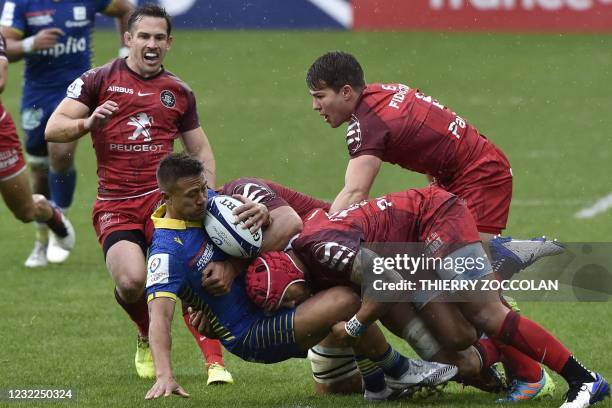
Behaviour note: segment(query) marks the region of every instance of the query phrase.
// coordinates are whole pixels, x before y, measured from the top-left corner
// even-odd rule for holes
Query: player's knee
[[[27,204],[21,206],[13,211],[16,218],[24,223],[28,223],[34,221],[36,216],[36,210],[33,204]]]
[[[362,386],[362,380],[351,348],[331,347],[325,347],[317,345],[309,350],[307,359],[311,362],[312,373],[316,392],[320,394],[341,394],[360,393]]]
[[[477,331],[471,324],[455,324],[454,322],[449,324],[443,336],[439,339],[443,347],[452,350],[459,351],[468,348],[478,340]]]
[[[141,298],[144,291],[145,285],[144,280],[134,278],[130,276],[122,276],[117,278],[115,283],[117,291],[123,300],[129,303],[135,302]]]

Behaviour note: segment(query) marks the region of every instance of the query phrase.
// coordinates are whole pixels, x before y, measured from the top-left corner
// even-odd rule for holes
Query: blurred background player
[[[502,269],[501,263],[513,264],[514,268],[506,267],[509,275],[528,266],[541,257],[560,253],[564,250],[556,242],[543,240],[521,241],[497,237],[506,227],[512,194],[512,173],[509,162],[501,150],[462,118],[431,97],[402,84],[366,84],[362,68],[353,55],[337,51],[323,54],[309,68],[306,79],[313,101],[312,106],[333,129],[348,121],[346,140],[350,157],[345,176],[345,184],[333,202],[330,211],[335,212],[368,198],[369,193],[383,161],[427,175],[435,184],[465,200],[477,224],[479,233],[487,251],[491,246],[492,260],[496,269]]]
[[[56,238],[56,242],[68,253],[73,247],[75,240],[74,229],[69,221],[56,206],[51,205],[45,197],[38,194],[32,195],[27,173],[27,168],[22,154],[20,141],[13,121],[9,112],[5,110],[0,100],[0,193],[11,212],[21,221],[25,223],[36,221],[49,227]],[[4,89],[8,78],[8,61],[6,57],[4,37],[0,33],[0,95]]]
[[[138,338],[135,362],[139,377],[154,378],[155,371],[148,343],[149,317],[145,297],[145,285],[146,279],[145,256],[152,234],[150,216],[161,200],[155,176],[156,167],[165,155],[173,151],[174,140],[180,137],[186,151],[205,164],[211,183],[215,181],[215,162],[211,147],[199,121],[195,98],[190,88],[178,78],[164,69],[162,63],[172,42],[170,18],[163,8],[152,5],[139,7],[130,17],[124,39],[129,49],[128,59],[117,59],[103,66],[86,72],[69,86],[66,97],[51,116],[47,124],[46,137],[49,142],[72,143],[90,131],[97,158],[99,183],[98,196],[92,214],[94,227],[105,256],[107,268],[116,284],[115,298],[138,327]],[[187,325],[205,356],[208,372],[208,382],[233,382],[232,377],[223,366],[222,351],[218,341],[202,338],[187,321],[189,316],[185,313]]]
[[[128,17],[133,8],[129,0],[85,0],[77,2],[54,1],[6,0],[0,21],[0,30],[6,38],[8,58],[13,62],[25,58],[25,70],[21,103],[21,125],[25,134],[27,155],[30,166],[34,192],[48,197],[66,213],[73,200],[77,175],[74,165],[76,142],[60,145],[45,142],[44,131],[48,118],[65,95],[66,88],[75,78],[91,67],[92,49],[92,35],[96,13],[100,12],[117,18],[120,38],[126,29]],[[38,223],[34,248],[25,262],[26,267],[43,267],[49,262],[62,263],[69,254],[57,241],[54,235],[48,236],[47,224]]]

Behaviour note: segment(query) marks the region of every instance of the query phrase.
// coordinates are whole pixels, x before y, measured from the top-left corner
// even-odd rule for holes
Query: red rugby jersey
[[[70,85],[67,91],[67,97],[74,99],[88,106],[91,113],[98,106],[109,100],[116,102],[119,106],[119,110],[104,127],[92,130],[91,135],[97,159],[98,189],[98,198],[104,200],[124,199],[145,195],[157,189],[156,172],[157,166],[164,156],[173,151],[173,142],[182,133],[199,127],[199,122],[194,94],[186,84],[168,71],[163,70],[153,77],[144,78],[128,68],[125,59],[117,59],[107,64],[88,71]]]
[[[305,219],[303,231],[291,244],[298,257],[305,263],[309,271],[309,278],[317,289],[339,285],[350,285],[350,274],[355,257],[360,248],[362,242],[371,243],[381,242],[408,243],[424,242],[429,238],[424,234],[426,225],[435,217],[436,211],[443,207],[450,200],[456,200],[455,196],[435,186],[419,189],[412,189],[357,203],[344,210],[329,215],[322,210],[316,210]]]
[[[459,177],[463,169],[480,156],[486,146],[492,144],[472,126],[463,119],[431,97],[402,84],[370,84],[365,89],[349,122],[346,139],[350,156],[373,155],[386,162],[399,165],[404,168],[436,177],[443,183],[447,183]]]

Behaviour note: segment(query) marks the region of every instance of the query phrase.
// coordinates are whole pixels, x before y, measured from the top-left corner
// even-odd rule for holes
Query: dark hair
[[[314,90],[320,90],[328,87],[337,92],[345,85],[349,85],[355,89],[360,90],[365,87],[365,83],[364,74],[361,66],[354,56],[348,53],[340,51],[332,51],[321,56],[312,64],[307,73],[306,80],[309,89]]]
[[[169,15],[165,9],[155,4],[147,3],[135,9],[135,10],[130,16],[128,20],[128,31],[131,32],[133,25],[137,22],[141,20],[144,16],[162,18],[166,20],[167,26],[167,35],[170,36],[172,28],[171,20]]]
[[[166,156],[159,164],[156,174],[158,184],[161,190],[167,192],[180,178],[198,176],[204,172],[204,165],[198,160],[183,152],[184,153],[172,153]]]

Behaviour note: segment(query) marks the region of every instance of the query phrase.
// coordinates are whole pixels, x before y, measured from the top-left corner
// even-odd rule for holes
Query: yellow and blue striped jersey
[[[176,299],[177,297],[189,305],[204,312],[211,324],[212,328],[226,349],[231,350],[242,337],[246,334],[253,323],[265,315],[263,310],[254,305],[247,296],[243,279],[235,279],[229,293],[222,296],[214,296],[206,292],[201,285],[201,273],[210,262],[225,260],[227,256],[213,244],[200,223],[188,222],[164,217],[166,209],[164,204],[151,216],[155,227],[152,244],[149,250],[147,266],[147,281],[146,288],[148,301],[160,297]],[[209,189],[209,199],[216,194]]]

